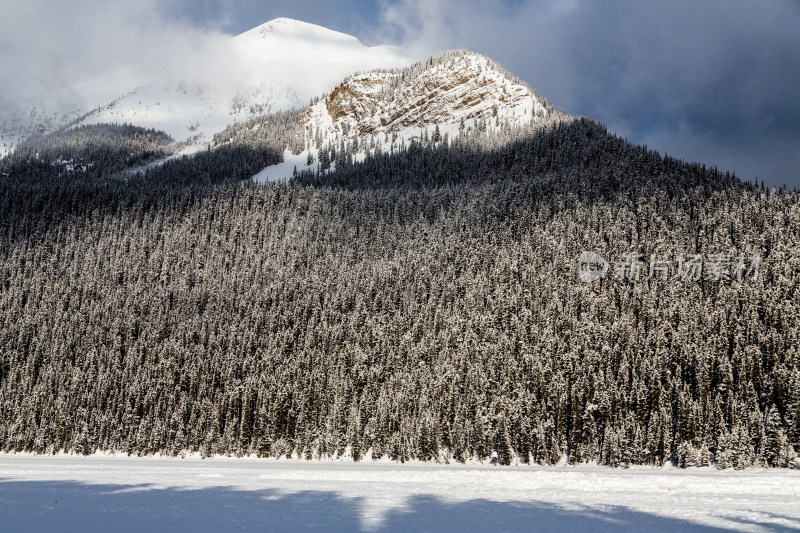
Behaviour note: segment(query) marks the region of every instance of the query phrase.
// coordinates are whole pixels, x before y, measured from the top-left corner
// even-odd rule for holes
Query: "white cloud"
[[[185,56],[184,52],[209,46],[220,34],[169,21],[165,15],[166,0],[139,0],[135,2],[108,0],[83,0],[79,2],[54,2],[47,0],[28,0],[5,7],[0,22],[0,45],[5,73],[0,80],[0,92],[5,95],[0,105],[56,99],[83,99],[92,104],[102,103],[132,88],[131,83],[153,74],[192,66],[183,64],[177,59]]]

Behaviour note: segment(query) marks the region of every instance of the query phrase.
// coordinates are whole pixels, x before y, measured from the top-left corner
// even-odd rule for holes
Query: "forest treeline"
[[[687,164],[624,142],[589,120],[574,120],[500,142],[488,140],[409,146],[403,153],[370,155],[362,164],[338,164],[335,172],[306,173],[288,184],[242,185],[237,168],[199,173],[177,159],[129,180],[79,179],[61,174],[41,180],[4,176],[0,184],[0,450],[41,452],[110,450],[135,454],[199,452],[203,454],[321,457],[389,457],[396,460],[568,463],[715,465],[719,467],[793,466],[800,443],[800,301],[797,290],[800,261],[800,203],[796,192],[762,190],[700,165]],[[609,258],[619,254],[724,254],[761,257],[756,279],[698,280],[659,279],[579,281],[577,258],[585,249]]]
[[[161,159],[173,153],[173,141],[165,132],[124,124],[100,124],[63,129],[46,136],[34,136],[27,139],[14,149],[11,154],[0,160],[0,170],[6,180],[47,180],[51,178],[67,178],[72,182],[83,179],[92,180],[113,175],[121,171]]]

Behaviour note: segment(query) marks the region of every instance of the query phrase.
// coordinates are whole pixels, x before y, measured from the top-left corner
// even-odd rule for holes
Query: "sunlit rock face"
[[[405,69],[370,72],[349,77],[333,89],[330,94],[309,108],[302,119],[309,137],[320,139],[345,138],[350,139],[361,136],[396,133],[413,128],[455,125],[479,119],[494,119],[495,123],[510,126],[520,126],[548,116],[547,104],[527,85],[516,79],[487,57],[469,52],[457,51],[445,53]]]

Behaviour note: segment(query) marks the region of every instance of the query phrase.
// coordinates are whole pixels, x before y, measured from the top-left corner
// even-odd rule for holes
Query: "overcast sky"
[[[0,0],[0,67],[5,71],[0,80],[0,111],[11,100],[36,97],[40,93],[69,98],[69,91],[58,85],[78,85],[126,65],[129,69],[114,76],[112,86],[95,86],[98,98],[119,91],[142,70],[174,68],[171,64],[184,50],[199,49],[277,17],[296,18],[355,35],[366,44],[397,44],[420,58],[450,48],[465,48],[487,54],[536,88],[550,103],[570,113],[592,117],[627,139],[670,154],[731,170],[744,179],[762,178],[770,185],[800,186],[800,39],[800,2],[793,0],[696,2],[692,1],[486,0],[388,0],[380,2],[308,0],[148,0],[126,1],[104,0]]]

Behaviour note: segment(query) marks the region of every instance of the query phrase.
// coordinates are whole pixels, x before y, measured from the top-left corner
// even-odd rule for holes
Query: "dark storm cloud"
[[[800,36],[800,3],[788,1],[757,3],[730,0],[718,2],[581,2],[521,1],[502,4],[486,1],[452,1],[428,2],[409,0],[390,4],[384,14],[384,24],[410,46],[434,50],[461,46],[489,54],[535,87],[557,107],[597,119],[625,137],[658,150],[735,171],[744,179],[763,178],[773,185],[787,184],[800,186]]]

